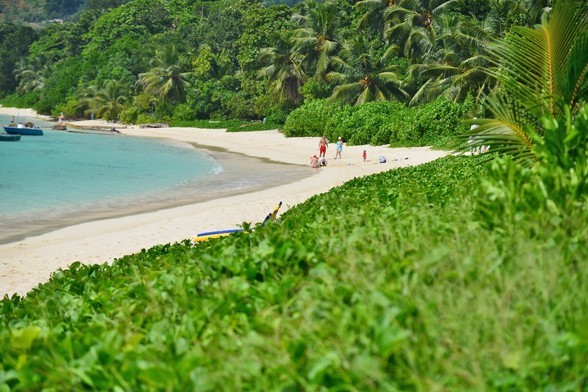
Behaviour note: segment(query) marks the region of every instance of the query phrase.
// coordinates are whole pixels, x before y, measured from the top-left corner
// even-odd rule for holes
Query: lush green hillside
[[[0,66],[7,70],[5,80],[0,80],[0,96],[4,105],[32,106],[40,113],[57,115],[62,112],[69,118],[94,117],[131,123],[170,122],[215,119],[266,120],[275,125],[282,125],[291,111],[320,98],[344,106],[386,101],[416,106],[431,102],[441,96],[458,104],[473,98],[474,104],[466,117],[487,114],[481,104],[497,84],[493,72],[497,63],[490,54],[494,40],[504,38],[513,27],[533,26],[551,14],[551,0],[539,1],[409,1],[307,0],[303,1],[221,0],[89,0],[85,1],[37,0],[33,2],[8,2],[11,15],[39,12],[34,20],[65,19],[64,24],[52,24],[39,31],[39,37],[14,57],[0,56]],[[581,4],[582,0],[558,0]]]
[[[276,224],[191,247],[188,242],[156,247],[115,261],[113,266],[75,264],[23,298],[3,299],[0,316],[0,389],[5,390],[302,390],[540,390],[577,391],[586,388],[588,369],[587,301],[588,279],[588,241],[586,200],[565,207],[551,194],[543,195],[540,186],[520,194],[507,185],[511,176],[541,178],[525,169],[502,162],[511,172],[489,167],[480,157],[449,157],[432,163],[355,180],[287,211]],[[514,198],[533,200],[533,204],[513,203]]]

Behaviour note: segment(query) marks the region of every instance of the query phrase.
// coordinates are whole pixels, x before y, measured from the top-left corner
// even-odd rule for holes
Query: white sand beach
[[[423,164],[448,154],[428,148],[399,148],[391,149],[386,146],[344,146],[342,159],[333,160],[335,149],[333,143],[327,151],[328,166],[317,169],[308,168],[308,177],[292,183],[245,194],[151,212],[79,224],[0,246],[0,296],[16,294],[23,295],[39,284],[47,281],[53,272],[77,261],[88,264],[110,262],[125,255],[132,254],[159,244],[172,243],[191,238],[198,232],[234,228],[244,222],[258,223],[279,201],[283,202],[281,213],[317,194],[323,193],[354,178],[405,166]],[[223,130],[184,128],[141,128],[137,126],[117,127],[124,134],[134,136],[174,139],[275,161],[309,166],[310,157],[318,152],[318,138],[286,138],[278,130],[270,131],[228,133]],[[33,110],[0,107],[0,114],[36,116]],[[80,125],[105,125],[103,120],[76,122]],[[380,165],[378,156],[386,156],[387,162]],[[367,150],[367,162],[363,161],[362,152]]]

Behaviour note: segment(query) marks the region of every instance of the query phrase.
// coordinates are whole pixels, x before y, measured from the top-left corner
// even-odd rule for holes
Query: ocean
[[[308,172],[295,165],[261,164],[260,160],[220,151],[207,151],[186,143],[168,140],[132,137],[123,134],[105,135],[82,134],[51,130],[52,122],[16,116],[16,121],[31,121],[43,129],[44,136],[22,136],[20,142],[0,142],[0,243],[6,243],[77,223],[176,206],[249,191],[292,181]],[[0,125],[9,124],[11,116],[0,116]]]

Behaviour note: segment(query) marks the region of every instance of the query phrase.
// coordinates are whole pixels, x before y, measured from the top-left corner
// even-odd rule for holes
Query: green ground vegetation
[[[24,296],[5,297],[0,303],[0,391],[79,390],[439,391],[582,391],[588,389],[588,267],[588,156],[587,57],[586,2],[559,0],[550,15],[534,27],[515,27],[504,41],[494,41],[488,60],[497,67],[490,73],[498,88],[483,97],[487,118],[478,119],[479,128],[462,135],[473,138],[472,148],[488,143],[491,153],[472,156],[458,153],[425,165],[400,169],[353,180],[290,209],[275,223],[251,230],[251,223],[243,222],[244,232],[193,246],[189,241],[159,246],[100,265],[73,264]],[[332,104],[317,82],[302,90],[314,96],[286,120],[286,131],[298,136],[326,132],[359,141],[391,140],[398,131],[425,142],[444,144],[453,136],[454,119],[467,109],[467,98],[457,103],[439,99],[417,109],[379,100],[357,106]],[[313,78],[329,80],[324,60],[334,49],[332,37],[325,36],[323,51],[303,60],[313,65]],[[331,4],[316,5],[295,20],[330,20]],[[396,7],[385,14],[428,23],[434,15],[422,15]],[[399,37],[412,38],[410,27],[399,20],[392,31]],[[286,77],[279,90],[294,97],[296,81]],[[298,31],[299,49],[307,48],[310,30]],[[475,14],[490,16],[493,8],[476,1]],[[426,54],[405,42],[404,50],[421,59]],[[344,97],[358,85],[350,82],[336,91]],[[382,80],[394,81],[394,75],[375,67]],[[347,44],[348,66],[357,53]],[[376,85],[364,98],[384,91]],[[123,82],[108,82],[112,92]],[[278,109],[269,118],[284,118]],[[357,2],[374,6],[389,2]],[[363,16],[378,20],[376,12]],[[431,85],[442,88],[441,78]],[[426,95],[420,88],[415,97]],[[389,155],[388,160],[406,158]]]
[[[425,165],[400,169],[351,181],[287,211],[273,224],[193,246],[189,241],[158,246],[102,265],[74,264],[53,274],[50,281],[35,288],[25,297],[5,297],[0,303],[0,391],[51,390],[327,390],[350,391],[412,390],[583,391],[588,385],[588,336],[587,331],[588,249],[587,168],[585,152],[588,141],[588,110],[583,110],[573,122],[545,118],[545,128],[554,139],[569,140],[564,164],[546,149],[541,164],[522,165],[507,157],[453,155]]]

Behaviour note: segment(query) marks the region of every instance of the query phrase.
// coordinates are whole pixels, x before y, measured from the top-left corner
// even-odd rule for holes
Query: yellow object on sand
[[[233,233],[238,232],[243,232],[243,228],[236,228],[234,229],[229,229],[214,231],[205,232],[199,233],[193,238],[193,242],[196,243],[205,241],[216,238],[227,236]],[[269,222],[274,221],[282,204],[281,200],[273,211],[269,213],[261,224],[262,226]]]

